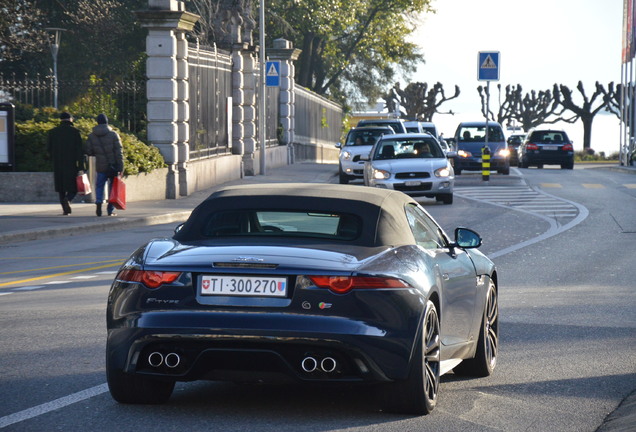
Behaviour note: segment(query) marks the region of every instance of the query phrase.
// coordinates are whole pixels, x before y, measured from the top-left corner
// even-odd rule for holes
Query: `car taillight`
[[[116,279],[125,282],[134,282],[143,284],[147,287],[153,289],[157,288],[164,284],[168,284],[173,282],[182,274],[179,272],[151,271],[153,270],[146,271],[140,270],[127,269],[119,272]]]
[[[528,143],[527,145],[526,143],[526,149],[529,150],[538,150],[538,146],[536,144],[532,143]]]
[[[409,286],[403,281],[399,279],[387,277],[375,277],[355,276],[351,277],[345,276],[309,276],[312,282],[319,288],[326,288],[335,293],[344,294],[356,289],[400,288],[408,288]]]
[[[573,147],[572,144],[564,144],[562,148],[563,151],[573,151]]]

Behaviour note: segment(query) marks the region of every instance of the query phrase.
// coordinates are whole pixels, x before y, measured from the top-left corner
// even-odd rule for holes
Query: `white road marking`
[[[77,276],[70,279],[90,279],[98,277],[94,275],[87,275],[85,276]]]
[[[39,289],[45,287],[42,285],[38,286],[28,286],[16,288],[15,288],[11,291],[27,291]]]
[[[12,292],[2,292],[1,294],[0,292],[0,296],[12,294]]]
[[[0,418],[0,428],[3,428],[13,424],[33,418],[64,407],[104,393],[108,391],[108,385],[105,383],[58,399],[21,411]]]

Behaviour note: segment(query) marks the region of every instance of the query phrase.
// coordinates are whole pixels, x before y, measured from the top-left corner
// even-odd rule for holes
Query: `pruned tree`
[[[501,84],[497,84],[499,95],[499,103],[497,115],[495,116],[491,109],[492,103],[487,103],[490,96],[488,87],[478,86],[477,90],[479,94],[481,103],[481,111],[484,116],[491,120],[496,121],[501,124],[503,124],[511,119],[513,114],[513,110],[515,105],[515,98],[517,95],[514,91],[509,85],[505,87],[505,96],[503,102],[501,100],[501,91],[502,89]],[[491,97],[489,101],[493,101]]]
[[[616,85],[616,89],[613,82],[608,85],[607,91],[603,90],[608,102],[606,108],[606,110],[616,115],[619,120],[622,119],[622,112],[624,108],[622,101],[624,97],[626,102],[625,108],[629,108],[632,99],[631,95],[633,95],[634,87],[631,82],[626,87],[621,84]]]
[[[568,87],[562,84],[558,86],[555,84],[554,91],[555,97],[557,97],[561,106],[566,110],[571,111],[574,115],[569,118],[562,118],[562,120],[571,123],[581,120],[584,129],[583,144],[584,149],[591,149],[591,140],[592,124],[595,116],[602,110],[610,105],[613,93],[613,83],[609,84],[607,92],[604,88],[598,81],[595,84],[595,92],[588,98],[583,86],[583,84],[580,80],[576,88],[584,101],[580,106],[575,103],[572,90]]]
[[[460,88],[456,84],[454,95],[447,97],[442,84],[438,82],[429,88],[428,83],[414,82],[408,84],[403,90],[397,82],[393,88],[383,96],[387,109],[391,112],[395,112],[399,110],[401,114],[406,117],[424,121],[431,122],[434,114],[441,113],[439,110],[442,104],[458,97],[460,93]],[[451,110],[445,114],[454,114]]]
[[[241,41],[253,45],[253,33],[257,27],[254,13],[253,0],[188,0],[187,4],[190,11],[200,16],[200,18],[195,27],[193,34],[201,43],[211,46],[215,45],[220,48],[229,50],[232,46],[232,25],[236,24],[240,25],[240,31]]]

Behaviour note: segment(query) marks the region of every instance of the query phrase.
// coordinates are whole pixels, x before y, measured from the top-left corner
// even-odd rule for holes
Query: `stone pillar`
[[[282,140],[287,145],[288,153],[288,164],[294,163],[294,156],[293,149],[295,125],[295,95],[294,91],[295,81],[295,67],[293,61],[297,60],[302,50],[293,48],[292,42],[284,39],[275,39],[273,48],[268,50],[267,53],[270,60],[280,61],[280,84],[279,107],[279,120],[282,131]]]
[[[148,9],[136,13],[143,27],[149,29],[146,41],[147,58],[148,138],[149,142],[159,148],[168,167],[168,172],[166,198],[177,198],[182,194],[187,194],[187,163],[189,151],[188,136],[188,124],[187,45],[184,32],[192,30],[199,16],[185,11],[184,2],[175,0],[148,0]]]
[[[232,28],[231,35],[234,42],[232,46],[232,102],[233,106],[232,121],[232,153],[242,155],[242,169],[241,176],[246,175],[252,176],[256,174],[254,159],[256,144],[256,101],[257,81],[256,72],[258,65],[254,48],[250,41],[243,42],[241,28],[242,19],[234,15],[231,22]]]

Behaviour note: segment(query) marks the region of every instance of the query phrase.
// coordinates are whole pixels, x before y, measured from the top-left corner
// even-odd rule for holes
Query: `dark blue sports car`
[[[169,399],[176,381],[204,380],[263,381],[293,380],[310,383],[377,383],[385,411],[426,415],[436,406],[441,375],[451,370],[457,375],[488,376],[496,366],[498,343],[498,296],[497,273],[493,263],[476,249],[482,242],[477,232],[457,227],[453,241],[415,200],[398,191],[329,184],[265,184],[232,187],[216,192],[199,205],[172,238],[154,239],[140,248],[123,264],[109,292],[107,312],[107,377],[112,398],[123,403],[163,403]]]

